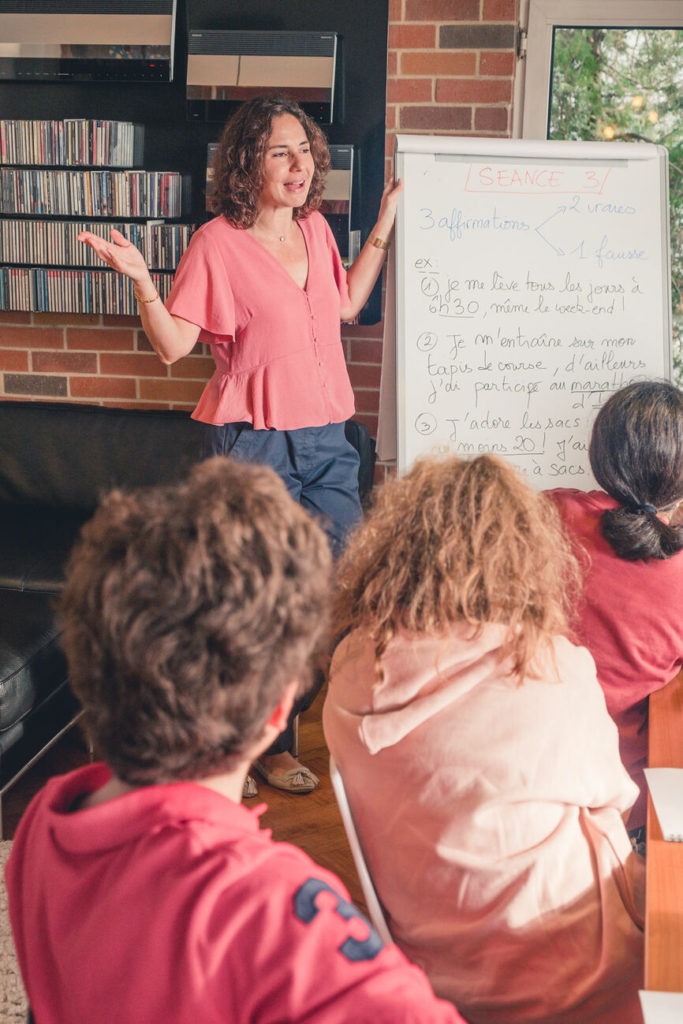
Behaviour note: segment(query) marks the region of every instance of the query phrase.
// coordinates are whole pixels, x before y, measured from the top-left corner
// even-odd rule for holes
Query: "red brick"
[[[139,354],[117,354],[101,353],[100,358],[100,373],[105,376],[121,376],[168,377],[167,370],[155,355]]]
[[[446,49],[461,50],[478,50],[501,49],[514,50],[516,43],[517,32],[515,23],[498,23],[488,22],[472,24],[444,24],[439,27],[439,47]]]
[[[389,132],[395,128],[396,124],[396,107],[393,105],[388,105],[386,111],[385,123],[387,132]]]
[[[147,352],[154,352],[153,346],[143,331],[141,330],[135,332],[136,338],[136,351]]]
[[[483,0],[482,21],[499,21],[516,22],[517,17],[516,12],[516,0]]]
[[[31,322],[31,314],[27,312],[11,311],[0,312],[0,324],[27,324]]]
[[[140,318],[136,315],[134,316],[130,315],[126,316],[122,315],[103,315],[102,320],[104,328],[117,327],[121,327],[140,328]]]
[[[146,380],[139,381],[139,390],[140,398],[175,403],[192,403],[192,408],[197,403],[203,389],[203,383],[199,381],[155,380]]]
[[[509,109],[506,107],[480,107],[475,110],[474,121],[475,131],[485,133],[508,134],[509,114]]]
[[[9,394],[29,396],[40,396],[46,398],[67,397],[67,377],[31,374],[5,373],[5,393]]]
[[[69,381],[69,388],[71,396],[75,399],[135,399],[137,396],[135,380],[130,378],[83,377],[72,377]]]
[[[180,360],[176,363],[170,366],[170,378],[183,379],[201,380],[205,382],[210,378],[215,368],[214,360],[210,357],[196,356],[191,355]]]
[[[348,351],[351,362],[360,363],[367,363],[375,365],[381,364],[383,347],[382,342],[373,340],[361,339],[350,339]]]
[[[100,318],[99,314],[59,313],[34,313],[34,323],[39,326],[55,326],[62,327],[71,324],[81,327],[89,325],[97,326],[100,322]]]
[[[31,357],[33,371],[40,373],[80,373],[97,374],[97,356],[93,353],[76,353],[54,352],[33,351]]]
[[[510,51],[481,51],[479,57],[479,71],[482,76],[508,76],[514,79],[515,63],[515,55]]]
[[[396,51],[389,51],[387,58],[387,76],[389,77],[398,73],[398,56]]]
[[[474,104],[511,102],[512,96],[512,83],[509,79],[439,79],[436,84],[436,98],[438,103],[458,103],[463,104],[470,103]]]
[[[110,351],[134,351],[134,332],[130,330],[118,329],[103,330],[99,329],[83,329],[71,327],[67,329],[66,343],[69,350]]]
[[[378,389],[380,384],[380,378],[381,370],[379,365],[363,364],[352,363],[348,367],[350,379],[354,390],[371,388]]]
[[[395,22],[399,22],[403,20],[402,7],[402,0],[389,0],[389,6],[388,15],[389,23]]]
[[[478,21],[480,16],[480,0],[405,0],[405,21],[435,21],[439,22]]]
[[[61,330],[30,327],[4,327],[0,334],[0,347],[19,348],[64,349],[64,335]]]
[[[423,107],[404,107],[400,113],[400,128],[405,129],[427,131],[469,131],[472,127],[472,111],[470,107],[455,106]]]
[[[436,29],[435,25],[419,24],[395,24],[389,26],[388,39],[389,50],[396,49],[398,50],[434,48],[436,44]]]
[[[28,351],[8,350],[0,351],[0,370],[5,371],[27,372],[29,370],[28,359]]]
[[[359,412],[364,413],[378,414],[379,404],[379,390],[369,390],[359,389],[354,392],[355,398],[356,408]]]
[[[401,73],[412,75],[458,75],[472,77],[476,72],[476,66],[477,58],[475,53],[464,51],[460,52],[435,51],[431,52],[413,52],[401,54]]]
[[[345,325],[342,332],[342,336],[346,338],[363,340],[367,339],[382,340],[384,332],[382,323],[376,323],[378,324],[360,325],[362,324]]]
[[[433,99],[432,80],[427,78],[414,79],[394,78],[387,81],[387,102],[402,103],[429,102]]]

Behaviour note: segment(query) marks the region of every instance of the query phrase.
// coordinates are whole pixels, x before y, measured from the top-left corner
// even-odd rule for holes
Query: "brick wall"
[[[27,398],[78,401],[94,404],[138,407],[193,408],[213,367],[213,362],[203,346],[198,346],[191,355],[169,367],[162,365],[153,351],[136,317],[102,317],[95,315],[0,313],[0,372],[2,379],[0,398]]]
[[[386,174],[390,175],[394,132],[504,136],[510,135],[517,0],[389,0]],[[203,346],[171,367],[164,367],[155,356],[136,318],[0,313],[0,398],[60,399],[121,406],[192,408],[213,365]],[[344,327],[343,337],[360,420],[376,435],[382,340],[382,325]]]
[[[517,18],[517,0],[389,0],[389,13],[386,136],[386,179],[392,174],[393,134],[423,133],[449,135],[509,136],[511,132]],[[347,352],[359,415],[376,437],[382,335],[381,326],[370,331],[359,327],[344,329]],[[377,477],[382,478],[387,468],[380,465]]]

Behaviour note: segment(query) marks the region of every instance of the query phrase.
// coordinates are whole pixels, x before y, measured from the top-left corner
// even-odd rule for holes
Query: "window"
[[[551,139],[645,141],[665,145],[669,152],[669,188],[674,376],[683,385],[683,112],[683,3],[673,0],[528,0],[528,32],[524,79],[517,96],[523,95],[521,122],[522,137]]]

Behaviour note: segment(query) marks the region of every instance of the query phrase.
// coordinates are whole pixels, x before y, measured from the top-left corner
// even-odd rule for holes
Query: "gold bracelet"
[[[138,303],[147,304],[152,303],[160,299],[159,291],[155,291],[155,295],[151,298],[143,298],[139,295],[135,289],[133,289],[135,298]]]
[[[389,249],[389,243],[377,235],[369,240],[371,245],[377,248],[385,251]]]

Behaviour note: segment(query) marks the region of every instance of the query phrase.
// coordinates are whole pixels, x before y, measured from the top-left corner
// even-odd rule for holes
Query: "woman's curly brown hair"
[[[134,786],[201,777],[232,768],[262,735],[266,723],[288,683],[297,679],[305,689],[312,675],[312,663],[325,639],[332,556],[323,531],[289,495],[274,471],[218,456],[197,465],[181,485],[110,492],[85,528],[71,558],[61,603],[65,647],[73,689],[83,704],[96,748],[119,778]]]
[[[553,506],[544,495],[533,492],[509,465],[488,454],[466,461],[452,456],[443,460],[421,459],[406,476],[386,482],[379,490],[368,518],[352,537],[338,567],[336,596],[333,612],[334,629],[368,628],[374,641],[378,667],[388,643],[399,630],[443,636],[452,624],[463,620],[478,629],[488,623],[500,623],[509,627],[503,655],[512,657],[514,675],[522,682],[539,647],[566,630],[568,605],[579,590],[579,568]]]
[[[274,119],[287,114],[293,116],[301,123],[309,142],[314,165],[314,173],[305,203],[293,211],[294,219],[302,219],[321,206],[325,178],[330,166],[330,154],[324,134],[315,122],[294,101],[282,96],[266,96],[253,99],[242,104],[224,127],[213,162],[213,183],[212,208],[215,213],[224,215],[234,227],[245,229],[255,224],[263,181],[264,158]]]

